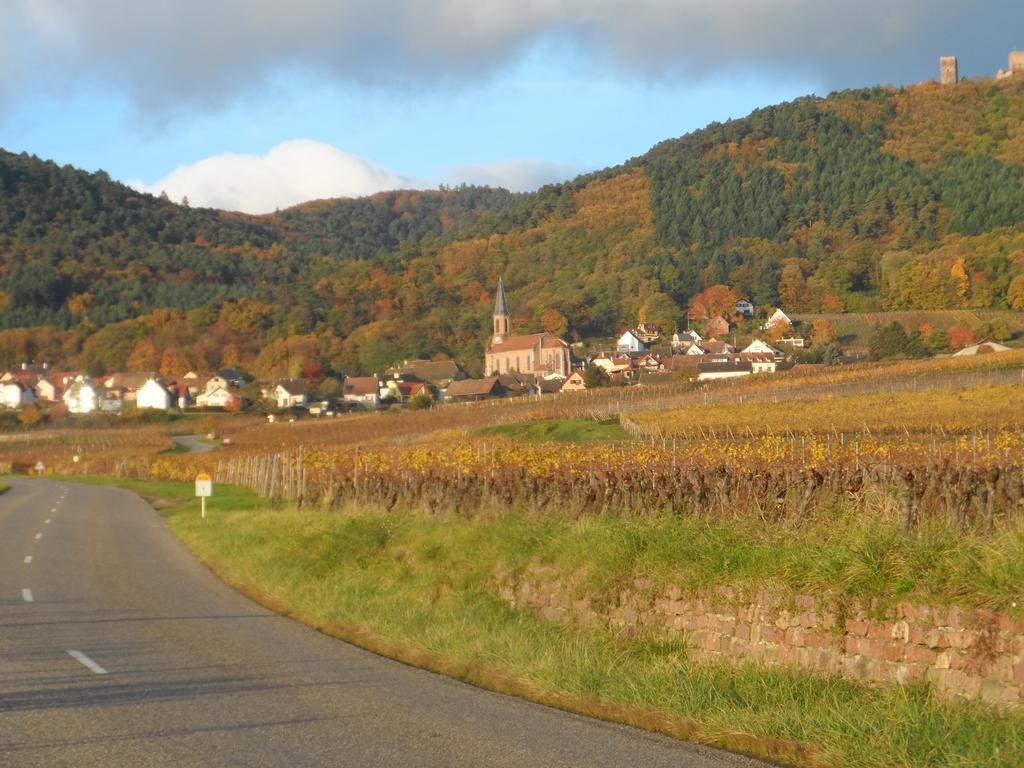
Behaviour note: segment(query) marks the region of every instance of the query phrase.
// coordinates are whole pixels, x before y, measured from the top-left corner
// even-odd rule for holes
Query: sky
[[[137,188],[202,205],[261,214],[316,198],[363,195],[388,189],[476,183],[523,191],[623,162],[663,140],[803,95],[878,84],[905,85],[937,77],[939,55],[958,55],[963,76],[993,75],[1012,49],[1024,49],[1024,4],[1018,0],[860,0],[856,3],[820,0],[289,0],[0,0],[0,147],[87,169],[101,170]]]

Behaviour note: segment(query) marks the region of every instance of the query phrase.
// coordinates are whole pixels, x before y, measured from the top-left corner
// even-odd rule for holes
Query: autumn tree
[[[170,378],[180,376],[188,372],[191,368],[191,364],[181,351],[176,347],[167,347],[162,354],[159,370],[162,376]]]
[[[969,327],[961,325],[953,325],[947,331],[947,335],[950,347],[955,351],[974,344],[978,341],[975,331]]]
[[[770,344],[776,344],[780,339],[792,337],[793,332],[793,328],[790,323],[783,321],[779,321],[770,325],[767,330],[767,334]]]
[[[785,307],[793,309],[801,309],[804,304],[807,287],[807,281],[804,270],[804,265],[800,259],[785,259],[780,278],[778,290],[780,300]]]
[[[146,372],[159,370],[162,358],[162,351],[153,339],[145,338],[138,341],[126,363],[127,367],[133,371]]]
[[[23,406],[18,412],[17,418],[20,423],[27,427],[32,427],[42,422],[43,416],[38,406],[34,403],[30,403]]]
[[[1013,278],[1008,287],[1006,297],[1007,303],[1013,310],[1024,310],[1024,273]]]
[[[669,334],[674,332],[678,326],[682,312],[678,304],[667,294],[659,292],[648,297],[640,307],[639,316],[640,323],[652,323],[659,326],[665,334]],[[729,307],[730,314],[734,309],[735,299]]]
[[[837,338],[837,330],[835,324],[825,319],[818,319],[812,322],[812,332],[811,336],[812,342],[816,345],[827,345],[833,343]]]
[[[559,311],[555,309],[547,309],[541,316],[541,326],[544,331],[552,334],[560,338],[564,338],[568,332],[569,324],[567,318]]]
[[[723,284],[713,285],[696,295],[691,302],[690,309],[690,316],[694,319],[706,319],[721,315],[727,317],[734,313],[737,296],[733,289]]]

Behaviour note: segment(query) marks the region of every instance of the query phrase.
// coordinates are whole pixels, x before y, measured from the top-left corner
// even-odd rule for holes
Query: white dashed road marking
[[[33,559],[31,555],[27,555],[24,559],[24,563],[29,565],[32,561],[32,559]]]
[[[40,532],[35,535],[35,540],[40,540],[43,538],[43,534]]]
[[[31,589],[23,588],[22,591],[22,595],[24,602],[33,602],[33,597]]]

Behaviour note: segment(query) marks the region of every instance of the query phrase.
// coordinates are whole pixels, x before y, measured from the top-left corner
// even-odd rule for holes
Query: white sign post
[[[195,478],[195,495],[201,499],[201,514],[202,518],[206,518],[206,499],[213,496],[213,486],[212,479],[208,474],[202,473]]]

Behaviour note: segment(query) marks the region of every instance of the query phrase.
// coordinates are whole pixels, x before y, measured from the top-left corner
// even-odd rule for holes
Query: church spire
[[[497,292],[494,314],[496,316],[501,315],[508,316],[509,314],[504,290],[502,277],[499,277],[499,282]]]
[[[493,317],[493,334],[492,343],[500,343],[509,332],[510,320],[510,316],[505,295],[502,278],[500,276],[498,286]]]

